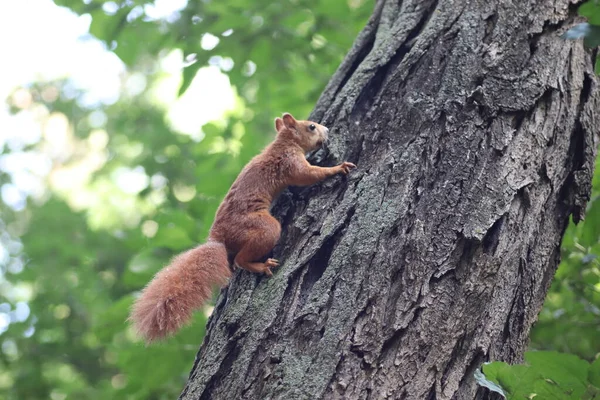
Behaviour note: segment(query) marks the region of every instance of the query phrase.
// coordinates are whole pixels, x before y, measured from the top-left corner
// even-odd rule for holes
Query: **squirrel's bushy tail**
[[[165,337],[175,332],[190,320],[194,310],[199,308],[211,297],[211,290],[214,285],[225,286],[231,274],[225,246],[221,243],[213,241],[207,243],[185,252],[175,257],[171,264],[159,271],[143,291],[141,295],[134,303],[130,317],[135,329],[148,343]]]

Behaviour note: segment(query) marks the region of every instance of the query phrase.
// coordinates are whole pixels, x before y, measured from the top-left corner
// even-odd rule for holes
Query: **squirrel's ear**
[[[278,132],[283,128],[284,124],[283,120],[281,118],[277,117],[276,119],[275,117],[275,128],[277,132]]]
[[[283,120],[283,122],[287,128],[295,128],[296,126],[296,120],[292,115],[288,113],[284,113],[282,118]]]

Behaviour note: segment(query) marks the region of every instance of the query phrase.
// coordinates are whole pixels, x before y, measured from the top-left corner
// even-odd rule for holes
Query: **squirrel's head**
[[[306,152],[312,151],[318,148],[327,141],[329,129],[315,122],[302,120],[296,120],[290,113],[284,113],[282,118],[275,118],[275,127],[279,136],[291,140],[296,143]]]

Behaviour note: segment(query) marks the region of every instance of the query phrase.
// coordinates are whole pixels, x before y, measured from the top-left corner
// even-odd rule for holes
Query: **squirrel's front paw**
[[[356,165],[352,163],[348,162],[343,162],[342,164],[338,165],[339,170],[340,169],[339,173],[346,175],[353,169],[356,168]]]

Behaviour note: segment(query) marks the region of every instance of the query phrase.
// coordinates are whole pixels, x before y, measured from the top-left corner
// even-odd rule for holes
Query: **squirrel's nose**
[[[329,129],[326,127],[324,127],[325,133],[328,134],[329,133]]]

